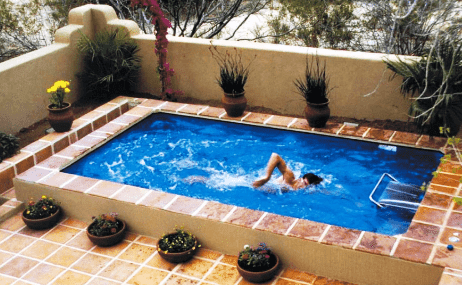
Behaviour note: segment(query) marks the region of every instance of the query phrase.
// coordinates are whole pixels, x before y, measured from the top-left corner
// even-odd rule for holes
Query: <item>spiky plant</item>
[[[217,47],[212,45],[209,49],[213,57],[218,64],[220,68],[220,75],[217,79],[217,82],[224,92],[228,94],[240,94],[244,92],[244,88],[248,78],[250,70],[249,69],[252,59],[246,66],[242,62],[242,55],[235,47],[233,52],[225,52],[225,53],[218,51]]]
[[[393,73],[390,78],[391,81],[398,75],[402,76],[401,92],[404,96],[413,100],[409,110],[409,114],[413,119],[419,128],[423,133],[428,125],[428,133],[432,135],[439,135],[441,126],[448,135],[456,135],[458,126],[462,120],[462,38],[454,38],[448,35],[443,35],[436,38],[433,48],[425,52],[423,56],[417,59],[402,59],[398,57],[397,60],[388,59],[384,60],[387,66]]]
[[[83,87],[87,88],[86,93],[90,96],[96,99],[106,99],[130,90],[130,87],[136,83],[139,74],[141,57],[137,55],[139,48],[135,41],[129,38],[129,34],[121,28],[110,31],[102,31],[97,33],[93,40],[82,34],[77,46],[80,52],[84,54],[84,70],[77,75],[80,80]]]
[[[297,90],[307,103],[320,104],[328,102],[328,96],[331,89],[329,89],[329,79],[326,74],[325,68],[326,66],[326,62],[322,65],[320,65],[320,60],[318,56],[316,56],[314,61],[310,64],[307,57],[306,64],[305,75],[300,79],[295,80],[294,83],[297,89]]]

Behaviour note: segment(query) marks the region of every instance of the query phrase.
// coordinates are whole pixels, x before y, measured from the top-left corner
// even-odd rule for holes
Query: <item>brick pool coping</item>
[[[65,133],[52,133],[23,148],[19,154],[0,163],[0,193],[7,191],[13,187],[12,179],[16,177],[23,180],[136,204],[209,219],[311,241],[379,255],[389,256],[414,262],[434,265],[446,268],[439,285],[454,284],[462,284],[462,242],[453,243],[454,251],[447,250],[448,238],[457,233],[462,240],[462,207],[453,202],[451,198],[461,196],[459,180],[462,175],[462,169],[452,173],[452,163],[441,164],[441,173],[431,181],[427,192],[406,234],[389,236],[330,225],[258,211],[151,190],[58,172],[61,168],[76,158],[81,156],[155,111],[173,112],[225,120],[299,130],[336,136],[380,141],[422,148],[439,149],[448,153],[452,151],[446,145],[446,139],[395,131],[385,130],[328,122],[326,128],[318,129],[310,128],[304,119],[248,112],[237,118],[228,117],[222,108],[155,100],[118,97],[75,120],[71,130]],[[0,216],[14,208],[19,202],[11,200],[0,207]]]

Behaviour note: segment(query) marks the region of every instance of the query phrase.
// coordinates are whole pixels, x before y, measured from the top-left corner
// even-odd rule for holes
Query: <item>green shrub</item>
[[[13,135],[8,135],[2,132],[0,132],[0,162],[1,162],[6,158],[10,157],[17,153],[17,152],[19,148],[19,139]]]
[[[114,97],[129,91],[131,86],[135,84],[139,74],[141,58],[137,55],[139,48],[135,41],[130,38],[128,34],[122,28],[111,31],[102,31],[96,34],[93,40],[82,34],[77,46],[80,52],[84,54],[83,62],[84,66],[84,71],[76,75],[80,81],[81,85],[85,90],[86,95],[95,99],[103,100]]]

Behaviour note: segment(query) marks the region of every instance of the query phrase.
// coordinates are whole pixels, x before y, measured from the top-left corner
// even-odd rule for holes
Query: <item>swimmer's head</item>
[[[308,173],[304,175],[303,175],[302,179],[307,181],[309,184],[310,185],[316,185],[322,182],[323,180],[324,179],[312,173]]]

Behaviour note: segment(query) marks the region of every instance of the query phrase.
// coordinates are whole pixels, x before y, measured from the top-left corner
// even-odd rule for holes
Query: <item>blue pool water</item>
[[[438,152],[320,135],[232,123],[161,113],[155,113],[83,158],[66,168],[63,172],[183,195],[238,206],[355,229],[393,235],[406,232],[414,213],[392,209],[380,209],[367,198],[383,173],[389,173],[401,182],[419,185],[432,179],[431,172],[435,170],[442,155]],[[307,172],[312,172],[324,178],[321,184],[301,190],[282,194],[279,186],[274,180],[281,175],[277,169],[273,172],[273,179],[261,189],[255,189],[250,186],[252,181],[264,175],[267,162],[272,152],[279,153],[298,177]]]

